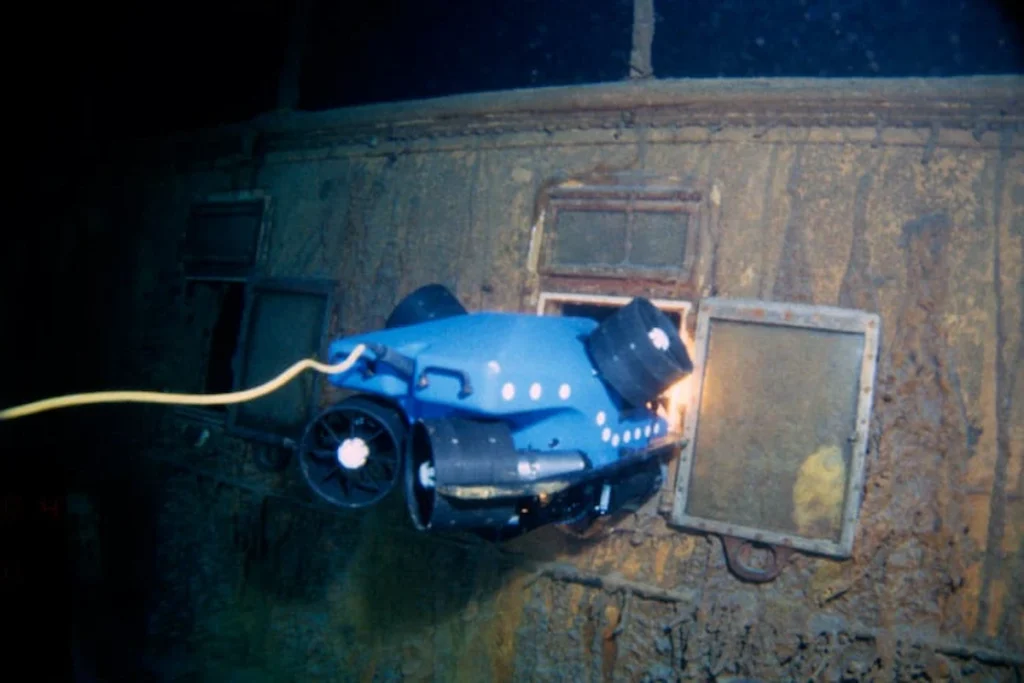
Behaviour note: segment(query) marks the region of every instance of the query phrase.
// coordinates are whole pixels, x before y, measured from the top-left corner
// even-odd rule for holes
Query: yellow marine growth
[[[821,447],[809,456],[799,468],[793,490],[793,521],[801,535],[814,538],[835,538],[840,528],[846,481],[846,465],[840,448],[834,444]]]

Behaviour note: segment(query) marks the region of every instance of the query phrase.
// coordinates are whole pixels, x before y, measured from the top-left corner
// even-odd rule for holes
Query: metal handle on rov
[[[373,343],[366,345],[376,357],[366,368],[371,372],[376,372],[376,365],[385,364],[389,366],[401,377],[407,381],[411,381],[415,374],[416,361],[412,358],[406,356],[383,344]],[[462,370],[437,366],[429,366],[422,369],[416,382],[416,388],[421,389],[427,388],[430,384],[429,375],[433,374],[453,376],[460,381],[460,388],[459,397],[464,398],[473,394],[472,384],[468,373]]]
[[[422,389],[429,387],[430,382],[428,374],[435,374],[452,376],[456,378],[460,381],[460,385],[459,398],[465,398],[473,394],[473,390],[469,374],[462,370],[455,369],[436,366],[428,366],[421,371],[417,383],[417,388]]]

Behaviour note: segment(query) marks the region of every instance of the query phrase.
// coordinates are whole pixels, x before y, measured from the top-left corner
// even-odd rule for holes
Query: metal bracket
[[[394,369],[397,374],[407,381],[412,379],[415,371],[415,361],[382,344],[373,343],[366,346],[374,353],[376,357],[372,364],[368,364],[364,373],[365,378],[367,371],[371,377],[376,371],[376,365],[382,363],[387,365]]]
[[[754,542],[731,536],[721,535],[728,565],[731,571],[738,577],[744,580],[757,583],[762,583],[774,580],[784,568],[792,552],[792,548]],[[756,547],[767,550],[770,558],[769,564],[763,568],[753,568],[749,566],[749,561],[752,550]]]

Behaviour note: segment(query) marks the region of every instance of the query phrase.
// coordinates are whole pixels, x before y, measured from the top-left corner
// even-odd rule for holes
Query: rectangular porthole
[[[697,321],[695,369],[685,428],[687,444],[680,456],[672,518],[675,525],[840,557],[849,556],[858,518],[879,335],[878,315],[838,308],[755,301],[708,299],[701,303]]]
[[[209,394],[229,392],[238,385],[237,357],[245,312],[248,283],[258,266],[269,214],[270,198],[261,191],[251,190],[208,195],[192,205],[181,243],[180,260],[184,276],[184,291],[187,308],[184,312],[186,324],[196,335],[195,342],[205,347],[196,353],[196,359],[201,365],[194,382],[194,390]],[[179,406],[174,411],[182,417],[222,425],[229,412],[225,406]]]
[[[246,280],[256,266],[264,234],[267,215],[268,199],[259,192],[245,192],[211,197],[192,206],[185,234],[181,258],[187,279]]]
[[[704,193],[687,186],[674,176],[663,178],[630,172],[584,182],[568,181],[546,191],[539,200],[540,218],[535,226],[529,267],[545,278],[638,279],[669,286],[685,284],[691,280],[696,251]]]
[[[335,282],[305,279],[261,279],[250,283],[235,362],[235,390],[248,389],[274,378],[292,364],[304,358],[322,357]],[[238,435],[275,444],[298,439],[312,415],[321,378],[317,373],[307,372],[269,395],[245,403],[233,405],[229,412],[228,430]]]

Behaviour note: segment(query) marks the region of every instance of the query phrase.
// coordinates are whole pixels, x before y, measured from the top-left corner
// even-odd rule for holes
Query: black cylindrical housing
[[[407,501],[414,526],[421,529],[449,528],[454,529],[493,528],[515,523],[510,520],[517,516],[516,501],[532,497],[543,491],[553,493],[568,487],[588,470],[588,462],[581,453],[574,451],[516,451],[509,425],[502,421],[456,418],[420,420],[413,426],[407,458],[406,481]],[[430,485],[424,482],[424,472],[429,472]]]
[[[636,298],[603,321],[586,339],[586,348],[601,378],[632,407],[640,407],[653,400],[670,386],[693,371],[693,365],[685,347],[670,319],[647,299]]]

